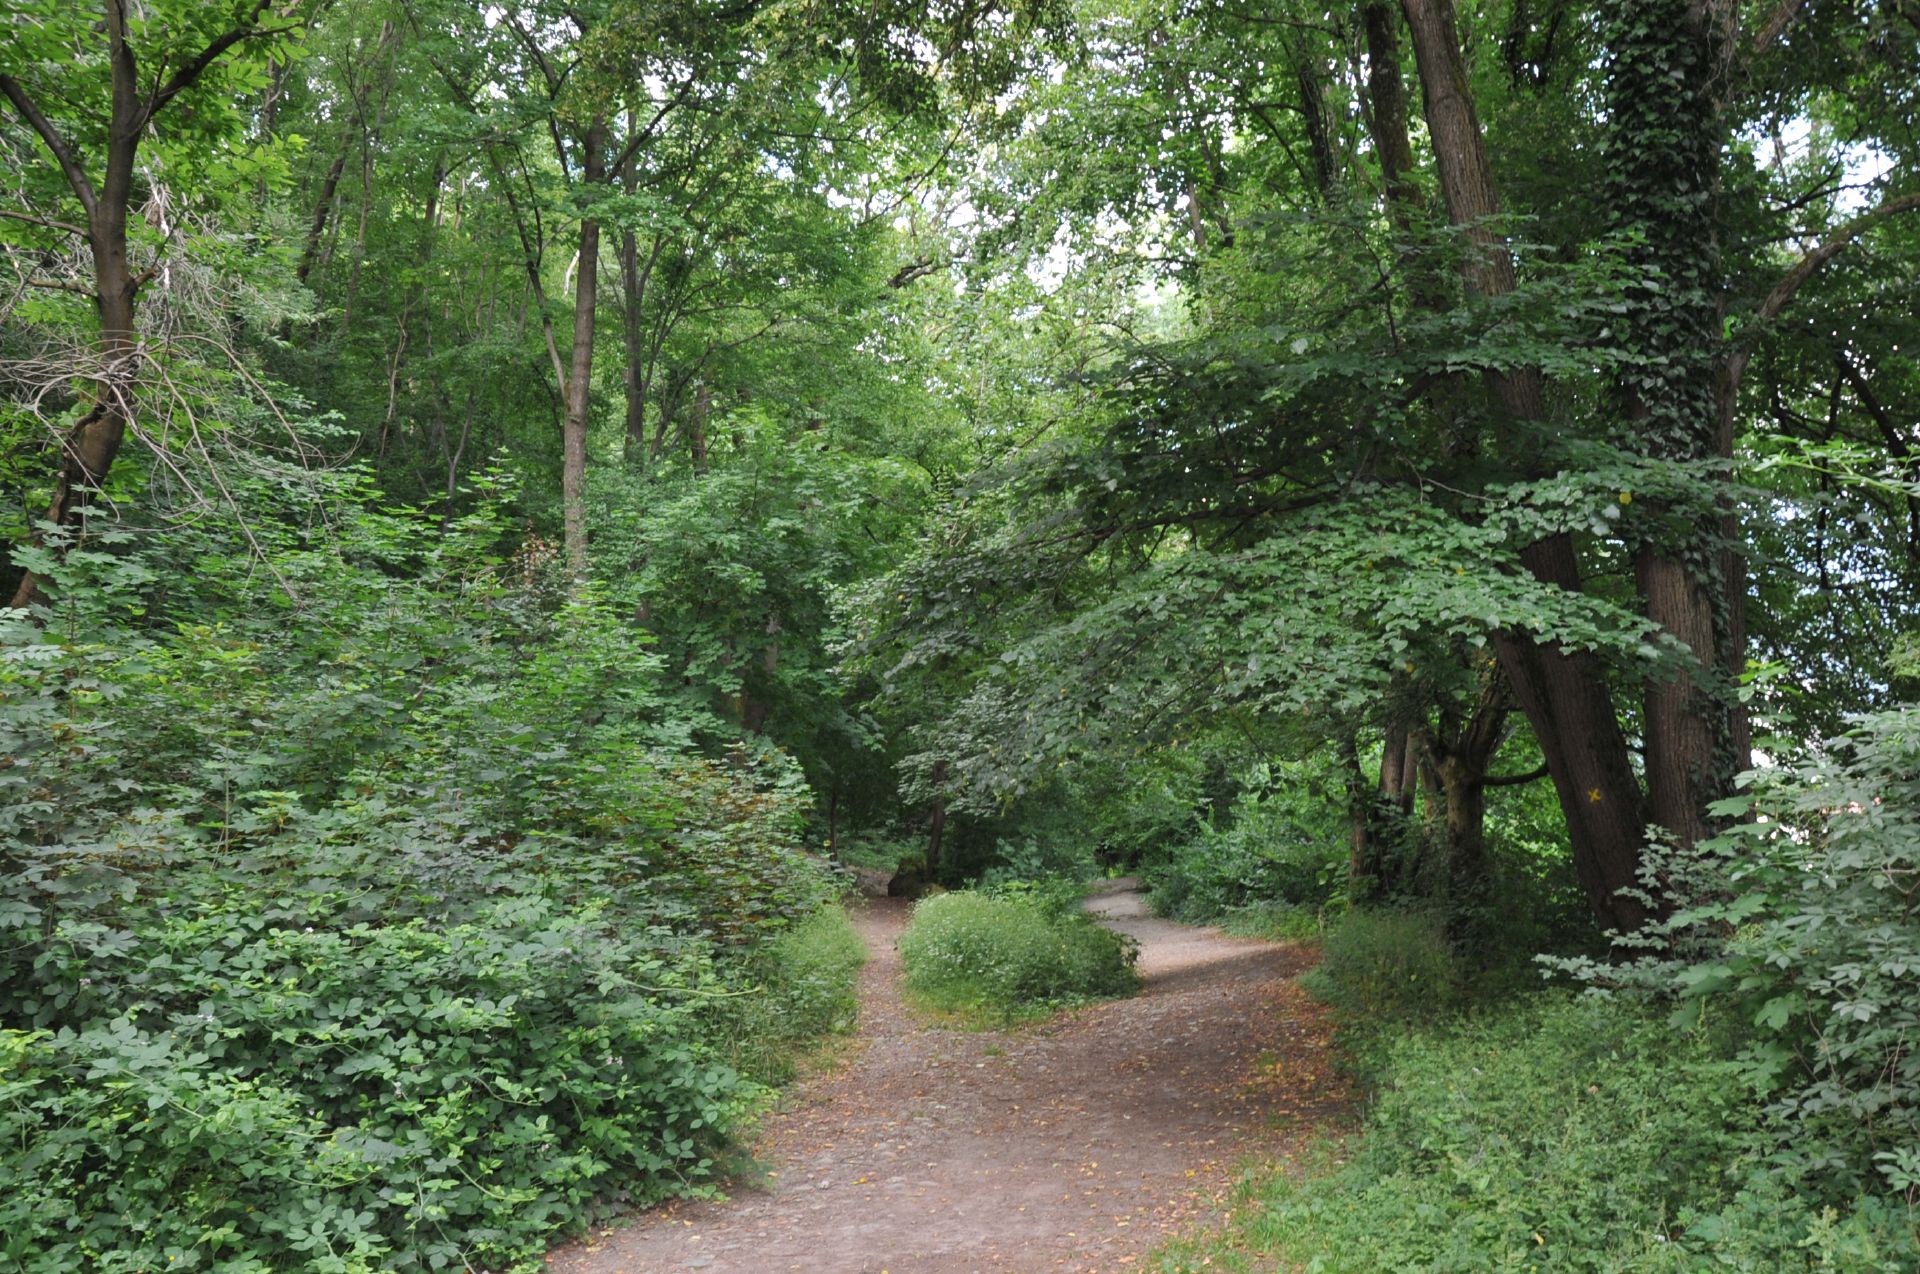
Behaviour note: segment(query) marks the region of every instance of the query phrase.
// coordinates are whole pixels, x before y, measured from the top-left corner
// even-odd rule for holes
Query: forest
[[[1241,1165],[1215,1214],[1098,1270],[1912,1271],[1920,1266],[1920,4],[1907,0],[809,0],[0,0],[0,1271],[526,1271],[614,1217],[740,1192],[756,1129],[866,1014],[858,885],[919,901],[899,946],[912,1012],[1019,1033],[1138,990],[1137,945],[1081,911],[1097,881],[1136,880],[1156,916],[1306,953],[1349,1112],[1286,1154]]]

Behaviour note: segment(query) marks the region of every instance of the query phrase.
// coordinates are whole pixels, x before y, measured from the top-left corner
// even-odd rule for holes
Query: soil
[[[1326,1016],[1296,983],[1313,958],[1309,948],[1240,939],[1151,917],[1132,882],[1118,882],[1088,908],[1141,943],[1142,994],[1008,1032],[977,1032],[931,1024],[902,1004],[896,942],[911,905],[898,899],[870,899],[853,918],[873,957],[860,976],[861,1019],[851,1062],[798,1084],[765,1123],[753,1150],[765,1178],[724,1201],[671,1204],[550,1256],[554,1274],[777,1274],[977,1274],[1038,1271],[1115,1272],[1131,1270],[1167,1236],[1207,1224],[1218,1215],[1223,1195],[1247,1159],[1286,1156],[1317,1129],[1344,1116],[1346,1096],[1330,1065]]]

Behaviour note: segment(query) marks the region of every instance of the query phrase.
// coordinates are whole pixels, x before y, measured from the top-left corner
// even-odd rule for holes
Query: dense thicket
[[[1908,1],[1406,0],[1349,9],[1139,0],[464,4],[6,0],[0,37],[0,1160],[2,1250],[24,1268],[492,1268],[528,1260],[599,1206],[706,1187],[730,1132],[807,1034],[844,1019],[852,945],[821,905],[835,860],[892,875],[901,889],[1140,869],[1167,912],[1285,934],[1356,914],[1330,946],[1328,995],[1390,1017],[1416,978],[1471,1000],[1550,951],[1563,970],[1619,995],[1702,1007],[1719,1024],[1663,1056],[1647,1009],[1600,1027],[1630,1104],[1665,1073],[1681,1088],[1687,1199],[1642,1197],[1648,1218],[1681,1206],[1763,1254],[1793,1248],[1816,1213],[1758,1235],[1731,1201],[1797,1192],[1890,1244],[1917,1180],[1907,1027],[1912,629],[1920,582],[1920,17]],[[1383,1106],[1379,1216],[1428,1216],[1426,1160],[1395,1157],[1411,1104]],[[1467,1269],[1518,1230],[1469,1200],[1451,1249]],[[1417,1095],[1460,1048],[1444,1037],[1381,1064]],[[1003,904],[953,903],[953,949],[1008,928]],[[1515,1009],[1558,1049],[1587,1008]],[[1746,1082],[1724,1107],[1700,1079],[1715,1065]]]

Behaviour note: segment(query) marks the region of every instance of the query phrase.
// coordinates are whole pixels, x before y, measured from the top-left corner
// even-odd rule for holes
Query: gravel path
[[[768,1172],[763,1187],[738,1187],[731,1201],[669,1205],[549,1257],[555,1274],[780,1274],[957,1274],[1040,1271],[1128,1271],[1168,1233],[1208,1222],[1237,1164],[1250,1155],[1285,1155],[1318,1124],[1342,1116],[1344,1094],[1328,1063],[1326,1018],[1293,980],[1310,962],[1309,952],[1159,920],[1147,914],[1138,891],[1122,886],[1088,903],[1104,922],[1140,940],[1142,995],[1091,1007],[1040,1025],[1010,1032],[969,1032],[927,1026],[902,1007],[894,942],[906,924],[907,904],[875,899],[853,914],[873,957],[860,976],[861,1017],[854,1059],[834,1072],[801,1083],[768,1120],[753,1150]]]

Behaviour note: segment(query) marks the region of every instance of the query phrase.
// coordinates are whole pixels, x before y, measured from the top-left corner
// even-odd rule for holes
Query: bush
[[[964,891],[935,896],[919,903],[899,944],[909,990],[937,1009],[961,1011],[984,1009],[1007,1015],[1096,998],[1127,995],[1139,987],[1134,965],[1138,947],[1129,939],[1097,924],[1082,912],[1060,913],[1029,897],[999,897]]]
[[[21,1270],[396,1270],[533,1265],[553,1233],[610,1196],[649,1201],[713,1178],[724,1132],[753,1102],[756,1090],[702,1044],[686,997],[713,977],[699,950],[610,924],[605,910],[521,899],[497,903],[466,924],[331,924],[339,898],[309,900],[301,920],[265,918],[258,899],[237,892],[220,908],[194,914],[156,915],[119,936],[63,925],[48,945],[91,972],[15,1006],[10,1016],[64,1025],[5,1035],[0,1132],[11,1153],[0,1165],[0,1227]]]
[[[1345,914],[1327,930],[1322,944],[1323,960],[1309,977],[1310,989],[1357,1023],[1432,1020],[1460,1003],[1462,974],[1442,920],[1435,914],[1416,910],[1360,909]]]
[[[912,864],[916,868],[924,872],[925,835],[911,835],[895,829],[848,831],[842,834],[834,848],[834,858],[847,867],[890,873]]]
[[[781,1083],[792,1077],[797,1053],[821,1037],[850,1031],[856,1023],[856,977],[868,954],[842,907],[832,903],[756,949],[747,964],[746,975],[756,982],[745,994],[730,994],[714,1000],[710,1013],[715,1035],[722,1040],[730,1062],[750,1078],[766,1083]]]
[[[1327,922],[1324,913],[1317,909],[1282,903],[1259,903],[1233,909],[1219,919],[1218,926],[1227,934],[1276,942],[1296,942],[1317,939],[1324,931]]]
[[[1022,881],[1038,883],[1045,882],[1073,891],[1077,899],[1079,887],[1100,874],[1091,846],[1083,840],[1066,837],[1055,838],[1026,836],[1017,840],[1002,838],[995,842],[992,865],[982,875],[983,882],[994,883]]]
[[[329,540],[309,539],[311,509],[261,510],[253,531],[276,545],[276,572],[303,595],[302,611],[208,526],[58,563],[54,605],[40,618],[0,611],[0,1024],[0,1268],[51,1271],[532,1269],[553,1239],[610,1207],[712,1188],[732,1132],[765,1095],[734,1057],[762,1071],[809,1026],[844,1017],[844,952],[811,916],[833,886],[799,846],[806,801],[797,765],[686,708],[628,612],[588,588],[549,588],[497,558],[508,520],[492,505],[450,522],[379,510],[348,474]],[[755,1002],[778,1024],[749,1052],[724,1028],[715,1006]],[[137,592],[157,572],[174,582],[163,598]]]
[[[1662,1016],[1624,1002],[1551,994],[1504,1006],[1497,1013],[1451,1030],[1403,1037],[1388,1048],[1379,1095],[1357,1149],[1343,1165],[1330,1156],[1311,1173],[1265,1173],[1249,1183],[1228,1236],[1173,1251],[1164,1268],[1270,1268],[1271,1258],[1325,1274],[1412,1271],[1446,1274],[1508,1269],[1570,1272],[1822,1269],[1885,1273],[1916,1268],[1911,1219],[1877,1206],[1844,1217],[1801,1199],[1768,1178],[1744,1190],[1733,1172],[1753,1144],[1719,1053],[1706,1035],[1676,1033]]]
[[[1031,877],[1015,876],[995,870],[987,872],[978,890],[990,897],[1029,901],[1051,921],[1081,917],[1088,887],[1082,880],[1053,876]]]
[[[1766,1102],[1780,1129],[1776,1158],[1830,1202],[1882,1190],[1920,1200],[1920,1059],[1912,1045],[1920,1026],[1920,914],[1913,901],[1920,884],[1920,707],[1907,706],[1858,719],[1853,729],[1802,759],[1750,775],[1751,793],[1720,810],[1747,818],[1696,855],[1657,857],[1648,867],[1692,902],[1624,944],[1644,949],[1642,959],[1627,969],[1571,959],[1556,963],[1599,983],[1630,986],[1680,1000],[1682,1021],[1722,1008],[1743,1028],[1734,1066],[1739,1081]]]

